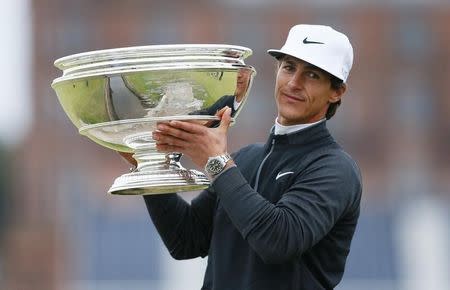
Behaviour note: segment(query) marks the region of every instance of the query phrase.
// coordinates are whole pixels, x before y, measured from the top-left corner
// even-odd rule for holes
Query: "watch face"
[[[210,174],[214,175],[220,173],[224,166],[224,165],[220,160],[216,159],[212,159],[208,162],[207,166],[207,170]]]

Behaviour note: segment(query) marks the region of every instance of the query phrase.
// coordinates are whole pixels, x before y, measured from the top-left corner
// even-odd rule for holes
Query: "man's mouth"
[[[306,101],[306,98],[302,96],[285,93],[282,93],[282,96],[287,99],[290,100],[294,101],[298,101],[302,102]]]

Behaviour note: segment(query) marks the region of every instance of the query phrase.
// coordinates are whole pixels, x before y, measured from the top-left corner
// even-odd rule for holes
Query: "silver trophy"
[[[220,123],[216,113],[226,106],[232,108],[232,124],[241,110],[246,100],[255,72],[254,68],[245,64],[243,60],[253,52],[245,47],[226,45],[207,45],[157,45],[112,49],[88,52],[68,56],[55,60],[55,66],[63,71],[62,76],[54,80],[52,85],[64,110],[79,132],[102,146],[121,152],[132,153],[138,165],[136,169],[117,178],[108,192],[114,194],[132,195],[166,193],[199,190],[209,185],[209,180],[201,171],[183,168],[180,162],[181,154],[176,152],[168,154],[157,152],[152,135],[157,123],[173,120],[187,120],[211,127]]]

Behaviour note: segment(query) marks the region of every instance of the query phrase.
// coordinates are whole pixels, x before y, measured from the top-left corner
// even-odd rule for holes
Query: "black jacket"
[[[340,147],[330,135],[324,122],[289,135],[271,135],[265,145],[249,145],[233,155],[237,166],[222,173],[208,190],[204,191],[189,204],[175,194],[144,197],[148,210],[163,240],[173,257],[183,259],[208,255],[208,264],[202,289],[232,290],[297,289],[333,289],[341,280],[352,237],[357,223],[362,187],[359,171],[354,161]]]

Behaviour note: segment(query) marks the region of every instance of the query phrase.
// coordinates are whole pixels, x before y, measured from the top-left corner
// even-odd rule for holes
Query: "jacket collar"
[[[314,125],[294,132],[289,134],[281,135],[274,135],[274,126],[272,128],[266,145],[269,149],[272,143],[279,144],[304,145],[310,144],[323,141],[330,141],[334,140],[326,126],[326,121],[324,121]]]

